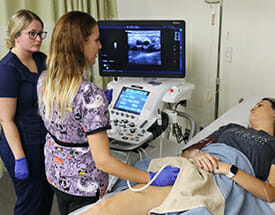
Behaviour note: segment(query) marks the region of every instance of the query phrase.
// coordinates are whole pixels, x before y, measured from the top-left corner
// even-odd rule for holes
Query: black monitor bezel
[[[183,42],[182,49],[182,53],[183,51],[182,58],[182,69],[181,73],[164,73],[160,72],[158,73],[154,72],[150,73],[150,72],[145,73],[137,72],[129,72],[131,73],[123,72],[104,72],[102,71],[100,65],[101,59],[100,50],[98,55],[99,61],[99,72],[101,76],[123,77],[132,77],[159,78],[157,77],[164,78],[185,78],[186,74],[186,34],[185,21],[183,20],[100,20],[96,23],[98,23],[99,29],[101,25],[109,25],[107,26],[114,25],[121,25],[125,26],[132,25],[146,25],[150,26],[151,25],[158,26],[170,25],[181,26],[183,30],[182,37],[182,44]]]

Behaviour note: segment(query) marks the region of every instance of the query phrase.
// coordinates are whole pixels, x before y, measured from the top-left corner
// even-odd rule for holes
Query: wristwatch
[[[226,176],[231,179],[231,178],[237,174],[238,169],[235,165],[231,165],[231,169],[230,167],[229,172]]]

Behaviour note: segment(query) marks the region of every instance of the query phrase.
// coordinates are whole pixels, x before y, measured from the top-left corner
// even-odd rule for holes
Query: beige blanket
[[[165,158],[153,159],[150,164],[148,168],[149,171],[156,171],[161,168],[165,164],[169,164],[175,167],[179,167],[181,169],[179,173],[176,181],[170,192],[167,197],[160,206],[153,209],[148,214],[175,212],[179,212],[200,207],[206,207],[214,215],[223,215],[224,211],[225,203],[224,198],[218,187],[212,174],[209,174],[205,171],[197,168],[193,165],[191,161],[181,157],[167,157]]]

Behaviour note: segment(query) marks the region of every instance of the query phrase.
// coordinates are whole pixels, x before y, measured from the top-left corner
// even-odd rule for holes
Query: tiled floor
[[[2,178],[0,180],[0,214],[3,215],[13,215],[13,211],[15,200],[16,202],[16,197],[15,192],[13,187],[12,182],[7,172],[4,172],[4,174]],[[59,215],[59,213],[57,205],[55,198],[54,200],[51,215]]]

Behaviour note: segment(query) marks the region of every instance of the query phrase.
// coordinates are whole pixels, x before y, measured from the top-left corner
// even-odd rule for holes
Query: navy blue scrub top
[[[32,73],[19,59],[16,55],[10,52],[0,61],[0,97],[17,98],[17,104],[15,117],[15,121],[18,127],[22,139],[22,134],[23,130],[31,130],[30,134],[33,133],[38,136],[40,132],[44,133],[44,129],[43,122],[41,118],[38,113],[37,88],[36,90],[37,81],[41,72],[46,69],[45,61],[46,63],[46,55],[40,52],[33,53],[33,58],[37,66],[38,73]]]

